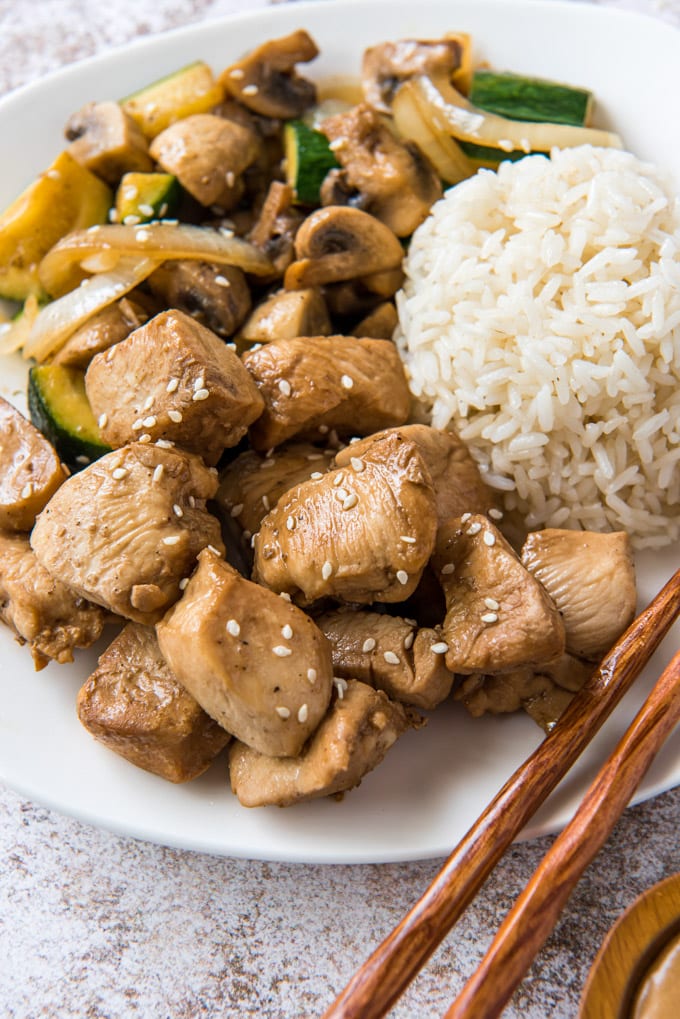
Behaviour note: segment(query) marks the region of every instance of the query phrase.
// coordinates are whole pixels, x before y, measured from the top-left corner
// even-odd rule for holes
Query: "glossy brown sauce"
[[[673,938],[646,972],[636,996],[630,1015],[630,1019],[676,1019],[680,1010],[680,933]]]

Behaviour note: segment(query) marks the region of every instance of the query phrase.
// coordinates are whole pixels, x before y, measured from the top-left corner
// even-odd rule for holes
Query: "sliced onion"
[[[92,316],[130,291],[152,273],[160,263],[158,259],[120,258],[115,270],[87,279],[79,287],[44,307],[36,316],[28,333],[22,340],[23,356],[42,362],[57,352],[71,335]]]
[[[209,228],[183,224],[156,222],[134,227],[116,224],[99,226],[70,233],[56,244],[43,259],[39,268],[40,280],[47,293],[53,296],[60,296],[77,284],[82,276],[80,265],[98,265],[90,260],[103,254],[108,267],[114,254],[153,259],[158,262],[177,259],[197,259],[219,264],[236,266],[254,275],[269,275],[274,269],[272,263],[259,249],[241,238]]]
[[[408,80],[399,88],[394,97],[391,110],[396,128],[403,139],[413,141],[428,159],[444,182],[453,185],[474,174],[475,168],[460,147],[447,133],[433,129],[426,116],[427,108],[421,107],[422,99],[413,82]]]
[[[427,109],[431,124],[436,124],[438,129],[451,135],[459,140],[508,151],[519,150],[526,152],[548,152],[553,148],[567,148],[587,144],[599,147],[622,148],[622,142],[618,135],[598,129],[559,124],[516,121],[484,111],[472,104],[446,80],[441,77],[434,79],[424,76],[412,79],[414,93]]]
[[[0,355],[8,355],[16,352],[22,348],[28,337],[40,310],[37,298],[33,294],[25,301],[22,311],[10,322],[3,323],[0,327]]]

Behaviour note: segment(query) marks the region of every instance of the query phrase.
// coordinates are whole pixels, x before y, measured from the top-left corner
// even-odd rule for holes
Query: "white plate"
[[[398,861],[446,855],[489,800],[540,739],[540,730],[524,716],[473,720],[455,703],[435,711],[426,730],[406,734],[378,769],[342,802],[318,801],[286,810],[241,808],[229,791],[223,757],[198,781],[180,788],[140,771],[97,744],[80,726],[75,715],[75,694],[95,662],[95,652],[82,653],[74,666],[51,666],[36,675],[29,656],[2,627],[0,653],[3,686],[0,701],[0,778],[25,796],[93,824],[160,843],[237,857],[330,863]],[[201,56],[218,70],[259,41],[305,26],[323,51],[313,74],[357,73],[362,46],[388,38],[435,35],[449,29],[472,32],[478,57],[504,68],[550,76],[592,88],[597,95],[600,125],[615,127],[638,156],[656,159],[680,179],[680,120],[672,114],[672,97],[680,94],[680,34],[659,22],[574,3],[492,0],[340,3],[331,0],[314,4],[300,3],[197,26],[138,43],[75,66],[6,98],[0,105],[0,128],[5,156],[0,181],[0,208],[9,202],[61,150],[63,123],[86,100],[117,98]],[[526,839],[564,826],[601,760],[623,732],[653,680],[680,642],[677,629],[608,725],[523,834]],[[670,739],[638,793],[641,800],[680,783],[680,732]],[[638,559],[641,606],[669,578],[677,564],[677,547]],[[25,372],[20,360],[0,362],[1,389],[21,402]]]

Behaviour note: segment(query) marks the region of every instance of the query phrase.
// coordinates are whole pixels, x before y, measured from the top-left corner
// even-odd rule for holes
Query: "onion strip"
[[[15,353],[22,348],[39,313],[39,304],[35,295],[30,295],[26,300],[22,309],[12,321],[0,324],[0,355],[7,355]]]
[[[397,131],[402,138],[414,142],[432,164],[441,179],[447,184],[453,185],[475,174],[475,168],[457,143],[446,133],[433,127],[427,115],[428,111],[419,92],[411,81],[406,81],[397,91],[392,102],[391,111]]]
[[[253,275],[268,275],[274,271],[273,265],[260,249],[240,238],[205,227],[156,221],[139,226],[104,225],[73,232],[60,240],[44,257],[39,266],[39,277],[47,293],[53,296],[61,296],[80,280],[82,273],[79,267],[84,263],[92,265],[91,259],[103,254],[109,266],[115,255],[152,259],[158,263],[168,260],[183,259],[198,259],[222,265],[236,266]]]

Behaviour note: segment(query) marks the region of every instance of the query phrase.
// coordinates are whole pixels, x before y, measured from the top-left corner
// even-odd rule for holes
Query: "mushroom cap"
[[[285,36],[271,40],[258,47],[240,61],[229,66],[220,77],[220,82],[229,93],[250,109],[265,116],[286,119],[299,116],[316,101],[316,89],[313,83],[298,75],[295,69],[296,62],[309,62],[318,55],[319,50],[311,36],[302,29]]]

